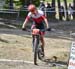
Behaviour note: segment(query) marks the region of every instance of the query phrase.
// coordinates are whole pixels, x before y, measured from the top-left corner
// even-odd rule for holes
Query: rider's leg
[[[33,53],[34,51],[33,47],[34,49],[33,45],[34,47],[34,36],[32,34],[32,47],[33,51],[32,49]]]
[[[43,54],[44,57],[44,48],[45,44],[44,37],[42,34],[40,37],[41,42],[41,46]]]
[[[34,35],[32,33],[32,48],[34,48],[33,45],[34,47],[33,43],[34,45],[33,41],[34,43]],[[31,27],[32,32],[35,27],[34,23]],[[33,50],[34,53],[34,49]]]

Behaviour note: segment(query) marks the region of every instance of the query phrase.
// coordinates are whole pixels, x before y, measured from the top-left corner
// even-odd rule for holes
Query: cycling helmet
[[[32,11],[31,12],[35,11],[36,8],[35,5],[31,4],[28,6],[28,11]]]

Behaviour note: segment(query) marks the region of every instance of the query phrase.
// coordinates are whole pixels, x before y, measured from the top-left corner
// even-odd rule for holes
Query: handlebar
[[[22,28],[23,31],[27,31],[30,32],[32,30],[25,29],[27,28]],[[51,28],[47,28],[47,29],[44,30],[46,31],[51,31]]]
[[[23,31],[31,32],[32,31],[26,28],[22,28],[22,32]]]
[[[46,31],[51,31],[51,28],[47,28]]]

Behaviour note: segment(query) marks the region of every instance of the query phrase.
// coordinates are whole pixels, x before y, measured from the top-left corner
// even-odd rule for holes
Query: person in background
[[[51,7],[50,3],[47,2],[46,11],[48,18],[51,14]]]
[[[43,11],[45,11],[45,5],[43,1],[40,1],[40,4],[39,9]]]
[[[71,20],[73,15],[73,7],[72,7],[70,2],[68,9],[69,20]]]
[[[65,16],[64,9],[63,5],[62,4],[60,7],[61,19],[62,21]]]

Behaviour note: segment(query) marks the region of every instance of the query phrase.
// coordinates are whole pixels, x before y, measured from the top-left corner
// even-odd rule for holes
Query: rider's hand
[[[47,28],[47,31],[51,31],[51,28]]]
[[[23,31],[26,31],[26,28],[22,28]]]

